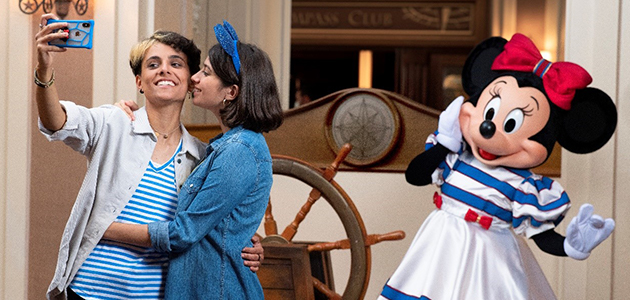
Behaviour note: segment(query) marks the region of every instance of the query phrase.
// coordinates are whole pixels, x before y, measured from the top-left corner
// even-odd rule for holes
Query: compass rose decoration
[[[326,128],[326,133],[329,145],[336,154],[346,142],[352,144],[352,150],[346,159],[346,163],[356,166],[366,166],[374,164],[384,159],[396,145],[400,131],[400,119],[397,109],[391,101],[378,93],[367,90],[359,90],[341,96],[331,107],[328,113]]]

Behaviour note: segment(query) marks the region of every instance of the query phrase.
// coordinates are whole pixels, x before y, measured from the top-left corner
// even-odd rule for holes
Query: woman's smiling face
[[[222,81],[214,71],[208,57],[206,58],[203,64],[202,69],[191,77],[193,87],[192,91],[193,95],[193,104],[200,107],[208,109],[218,115],[220,109],[224,106],[223,99],[232,100],[233,98],[230,94],[230,87],[224,85]]]
[[[161,43],[157,43],[147,49],[142,63],[140,75],[136,75],[136,83],[138,88],[142,89],[148,101],[161,100],[174,101],[183,101],[188,91],[190,74],[186,56],[183,52],[178,51],[167,45]]]
[[[465,102],[462,106],[459,119],[463,136],[470,147],[473,154],[477,159],[487,165],[494,166],[500,166],[526,169],[537,166],[543,163],[547,157],[547,151],[544,145],[529,139],[544,128],[550,116],[550,107],[546,96],[536,88],[530,87],[520,87],[513,76],[503,76],[496,79],[485,88],[480,96],[476,106],[469,102]]]

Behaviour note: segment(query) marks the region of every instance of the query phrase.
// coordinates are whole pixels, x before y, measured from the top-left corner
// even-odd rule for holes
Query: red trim
[[[491,226],[493,219],[492,217],[486,216],[479,216],[479,214],[474,211],[470,209],[469,209],[464,217],[465,221],[479,223],[484,229],[488,230]],[[441,195],[437,192],[435,192],[433,197],[433,201],[437,208],[441,209],[443,202]]]

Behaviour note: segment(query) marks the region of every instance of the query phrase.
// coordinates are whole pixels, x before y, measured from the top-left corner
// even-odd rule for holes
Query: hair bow
[[[553,103],[564,110],[569,110],[576,90],[584,88],[593,81],[587,70],[576,64],[568,62],[560,62],[552,63],[542,58],[541,54],[532,41],[524,35],[518,33],[513,35],[512,39],[504,45],[504,49],[495,59],[491,68],[493,70],[507,70],[525,72],[531,72],[542,78],[545,91]]]
[[[228,22],[224,20],[222,24],[218,24],[214,26],[215,35],[218,41],[224,50],[231,56],[237,75],[241,74],[240,73],[240,58],[237,49],[238,36],[236,32],[232,26]]]

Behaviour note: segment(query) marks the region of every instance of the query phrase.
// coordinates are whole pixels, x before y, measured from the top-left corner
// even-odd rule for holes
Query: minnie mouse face
[[[465,102],[462,106],[459,117],[462,134],[476,159],[490,166],[500,166],[525,169],[534,167],[543,163],[548,156],[547,148],[535,140],[530,139],[544,128],[550,116],[550,105],[545,95],[537,89],[532,87],[520,87],[515,78],[511,76],[500,76],[487,85],[480,95],[476,106],[470,102]]]
[[[531,40],[521,34],[515,34],[510,42],[500,37],[492,37],[480,43],[471,51],[462,71],[462,84],[467,94],[474,96],[461,106],[459,120],[463,136],[476,159],[487,165],[526,169],[538,166],[548,158],[556,142],[568,151],[575,153],[590,153],[604,146],[614,133],[617,121],[617,112],[613,101],[604,91],[586,86],[592,81],[588,72],[578,65],[567,62],[550,63],[544,60]]]

